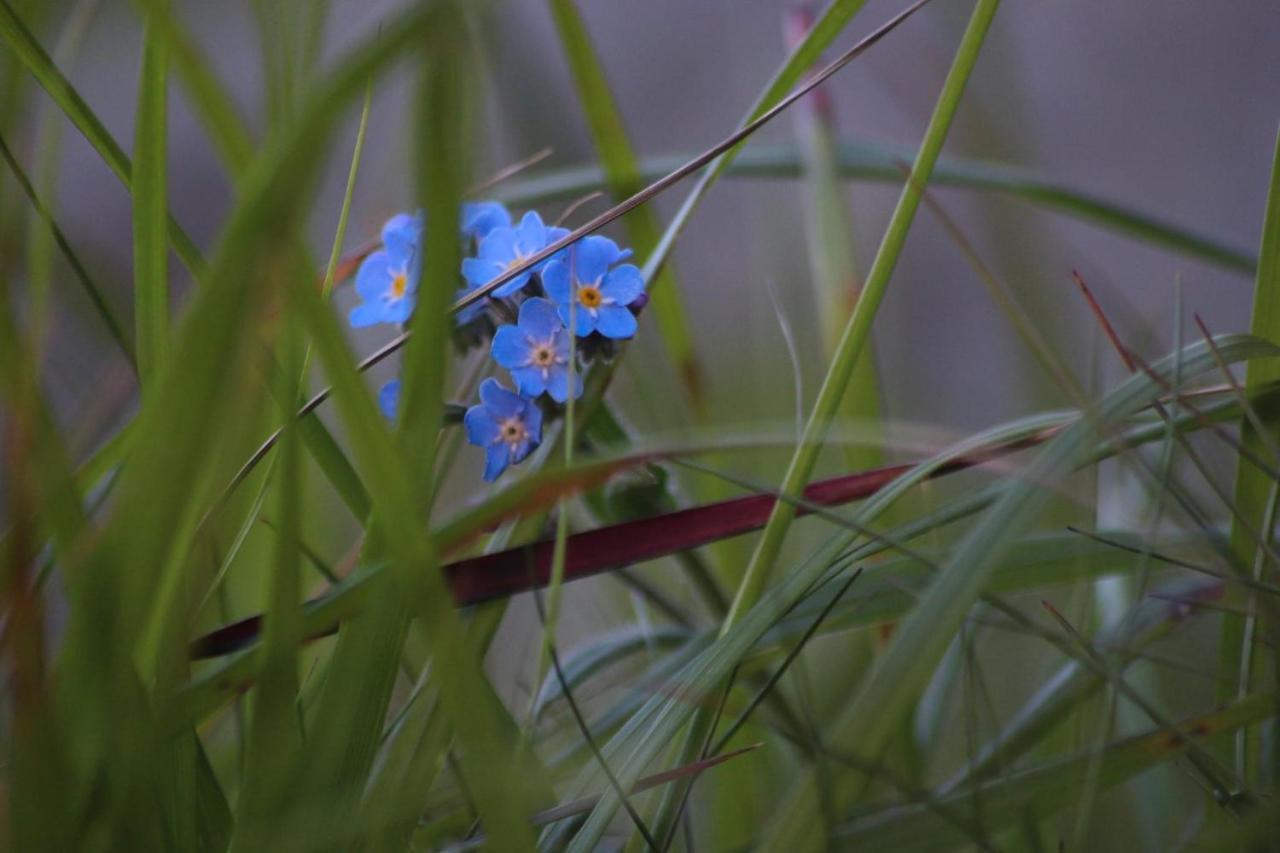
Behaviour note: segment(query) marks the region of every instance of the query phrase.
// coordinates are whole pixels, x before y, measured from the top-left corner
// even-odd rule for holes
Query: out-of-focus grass
[[[1275,781],[1274,389],[1280,178],[1274,170],[1258,257],[1193,232],[1008,166],[942,159],[943,143],[999,3],[979,0],[853,314],[838,299],[857,275],[838,179],[902,180],[902,150],[841,141],[838,126],[810,126],[807,150],[731,147],[709,161],[666,226],[647,203],[624,220],[656,297],[640,333],[660,335],[686,386],[644,403],[698,414],[677,438],[637,433],[611,380],[631,350],[589,370],[586,393],[532,461],[494,490],[462,500],[446,476],[457,448],[453,386],[475,386],[477,367],[455,362],[448,341],[460,256],[458,216],[483,138],[475,34],[491,20],[461,1],[425,0],[389,17],[333,60],[322,60],[328,2],[253,3],[262,50],[263,125],[248,121],[207,58],[221,49],[184,25],[182,3],[138,0],[135,21],[143,34],[129,154],[47,49],[52,18],[35,4],[0,0],[0,104],[37,98],[63,115],[132,195],[132,323],[120,319],[55,206],[55,154],[31,151],[14,109],[0,114],[0,388],[2,392],[5,829],[13,849],[405,849],[791,846],[1043,850],[1064,840],[1114,850],[1130,837],[1119,786],[1179,810],[1160,836],[1215,846],[1265,828]],[[871,404],[878,391],[867,375],[849,387],[921,202],[936,183],[995,191],[1256,279],[1252,334],[1192,340],[1091,400],[1072,386],[1073,407],[913,445],[917,432]],[[779,445],[775,425],[710,426],[741,417],[715,408],[692,352],[742,342],[701,341],[678,299],[671,252],[723,251],[681,238],[694,212],[723,176],[809,179],[814,288],[791,287],[779,304],[813,292],[829,327],[827,377],[781,486],[731,470]],[[422,208],[428,222],[416,320],[398,355],[405,392],[394,425],[381,416],[330,297],[343,283],[346,236],[365,138],[390,129],[372,114],[374,98],[402,68],[412,71],[412,107],[392,129],[412,140],[413,176],[397,206]],[[778,498],[747,565],[724,559],[715,574],[688,543],[722,540],[725,507],[669,516],[671,549],[619,535],[595,588],[603,601],[618,580],[645,602],[603,634],[574,634],[593,602],[564,583],[583,517],[613,533],[691,502],[676,482]],[[42,364],[63,281],[50,260],[55,248],[88,294],[115,350],[137,365],[133,408],[88,456],[72,449],[84,412],[53,401]],[[549,168],[501,183],[494,192],[514,202],[549,203],[606,185],[620,201],[684,161],[636,155],[575,2],[550,3],[601,165]],[[522,619],[505,599],[466,611],[456,609],[447,565],[470,552],[504,550],[511,562],[555,514],[550,610],[540,643],[505,643],[499,630]],[[170,146],[174,99],[189,104],[235,191],[231,209],[209,247],[198,247],[169,212],[183,153]],[[1097,533],[1046,528],[1041,513],[1052,499],[1093,520],[1098,466],[1108,459],[1137,475],[1161,523]],[[858,466],[911,446],[910,461],[844,509],[800,496],[822,449],[872,437]],[[784,100],[860,16],[862,0],[834,0],[762,89],[743,126]],[[1113,577],[1139,579],[1102,625],[1074,624],[1054,602]],[[317,210],[315,189],[330,161],[347,164],[343,123],[365,95],[340,211]],[[214,661],[193,658],[190,644],[224,619],[260,612],[262,623]],[[1235,495],[1209,505],[1184,464],[1212,479],[1214,458],[1237,459]],[[1005,300],[1018,332],[1056,374],[1072,361],[1038,349],[1034,320]],[[939,205],[935,210],[999,300],[999,279]],[[912,30],[888,28],[875,50],[912,61]],[[685,572],[617,571],[654,552],[674,557]],[[310,246],[309,225],[337,220],[333,245]],[[320,412],[295,416],[320,383],[332,390]],[[1176,786],[1152,780],[1155,767],[1174,770]],[[1221,371],[1246,364],[1242,389]],[[1200,647],[1220,627],[1218,656]],[[1239,441],[1219,425],[1244,421]]]

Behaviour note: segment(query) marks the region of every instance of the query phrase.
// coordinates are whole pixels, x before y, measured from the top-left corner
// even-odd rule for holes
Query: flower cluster
[[[492,377],[479,386],[480,403],[468,409],[463,420],[469,442],[485,450],[484,480],[493,481],[510,465],[519,463],[541,443],[544,415],[554,417],[568,398],[582,395],[582,361],[611,354],[611,341],[631,338],[637,330],[637,314],[646,302],[644,277],[635,265],[623,262],[632,254],[606,237],[592,235],[532,265],[456,314],[459,341],[488,343],[492,360],[510,374],[514,392]],[[420,214],[397,214],[382,227],[382,247],[363,260],[355,280],[361,302],[349,315],[353,328],[382,323],[402,325],[411,323],[420,275],[423,219]],[[537,212],[529,211],[516,223],[507,209],[496,201],[463,205],[460,237],[468,251],[460,269],[462,284],[455,297],[461,298],[523,263],[568,234],[567,229],[545,224]],[[378,400],[386,417],[396,418],[401,382],[396,378],[382,386]],[[580,340],[572,348],[570,328]]]

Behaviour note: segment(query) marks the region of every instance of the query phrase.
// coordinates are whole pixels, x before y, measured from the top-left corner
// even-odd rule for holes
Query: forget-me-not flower
[[[545,225],[536,211],[528,211],[517,226],[494,228],[479,244],[478,257],[463,259],[462,273],[471,289],[487,283],[569,233],[567,229]],[[511,296],[524,288],[533,274],[546,266],[548,259],[516,276],[493,291],[495,297]]]
[[[404,323],[411,317],[416,301],[416,288],[419,275],[422,220],[420,215],[398,214],[386,222],[382,231],[383,248],[370,254],[362,263],[357,273],[355,289],[363,301],[349,314],[352,327],[364,327],[379,323]]]
[[[542,282],[548,296],[558,304],[559,313],[566,326],[571,325],[570,304],[574,303],[572,320],[577,336],[586,336],[597,330],[604,338],[625,339],[633,336],[638,328],[635,316],[626,308],[644,292],[645,284],[640,270],[632,264],[612,265],[630,254],[620,249],[608,238],[592,235],[570,248],[568,258],[558,258],[547,265],[542,272]]]
[[[495,378],[488,378],[480,385],[479,392],[481,403],[468,409],[463,417],[469,443],[485,448],[486,460],[484,481],[493,481],[511,464],[518,464],[541,442],[542,412],[533,401],[506,389]]]
[[[511,217],[505,206],[497,202],[487,201],[485,202],[464,203],[461,213],[461,229],[464,237],[482,240],[494,229],[511,226]]]
[[[400,379],[392,379],[384,384],[378,393],[378,402],[381,410],[388,419],[394,421],[397,415],[401,384]]]
[[[558,403],[567,401],[569,389],[570,342],[568,330],[562,323],[555,306],[545,298],[533,297],[521,304],[517,324],[500,326],[494,336],[491,352],[495,362],[510,371],[520,395],[534,399],[546,391]],[[574,371],[574,398],[581,396],[583,389],[581,373]]]

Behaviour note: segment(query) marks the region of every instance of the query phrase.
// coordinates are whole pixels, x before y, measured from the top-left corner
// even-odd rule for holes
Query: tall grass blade
[[[1233,504],[1237,513],[1231,528],[1231,555],[1239,570],[1251,573],[1260,565],[1263,579],[1278,569],[1273,565],[1266,571],[1269,560],[1263,555],[1254,531],[1260,531],[1266,543],[1272,541],[1271,525],[1264,526],[1275,487],[1273,480],[1242,457],[1238,461]],[[1251,330],[1254,335],[1273,341],[1280,341],[1280,139],[1278,135],[1265,210],[1252,311]],[[1245,663],[1256,658],[1244,645],[1251,640],[1246,634],[1244,616],[1224,613],[1219,662],[1220,671],[1236,679],[1236,684],[1220,686],[1218,693],[1219,701],[1226,701],[1248,690],[1254,674]],[[1262,414],[1268,434],[1260,433],[1249,418],[1242,417],[1240,430],[1243,449],[1264,454],[1280,437],[1280,425],[1273,410],[1264,410]],[[1280,365],[1268,361],[1248,365],[1245,379],[1246,393],[1280,377]],[[1257,742],[1247,729],[1237,733],[1237,752],[1249,764],[1235,769],[1247,779],[1257,771]],[[1229,600],[1245,604],[1251,597],[1234,591]]]
[[[857,361],[863,354],[877,310],[885,294],[920,201],[919,191],[909,183],[899,200],[867,278],[866,284],[847,324],[805,428],[805,432],[788,467],[780,491],[795,495],[803,489],[813,470],[827,432],[844,395]],[[913,178],[925,187],[938,157],[1000,0],[978,0],[925,134],[912,170]],[[794,507],[780,503],[775,507],[746,568],[725,625],[729,627],[759,599],[794,516]]]
[[[144,388],[149,388],[160,365],[165,362],[168,342],[169,304],[167,217],[168,200],[168,49],[163,39],[156,37],[153,26],[149,21],[145,27],[134,140],[133,198],[133,244],[135,321],[139,372]]]

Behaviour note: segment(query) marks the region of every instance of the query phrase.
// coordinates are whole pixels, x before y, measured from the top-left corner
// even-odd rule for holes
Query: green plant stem
[[[169,306],[167,211],[167,122],[168,52],[166,41],[155,35],[149,20],[145,27],[135,132],[132,197],[133,205],[133,249],[136,339],[138,370],[144,387],[149,386],[155,373],[164,365],[168,334]]]
[[[924,188],[935,165],[1000,0],[979,0],[950,70],[912,170],[913,180],[905,185],[870,271],[865,286],[850,318],[781,487],[783,494],[798,495],[810,478],[828,430],[870,334],[872,323],[883,299],[921,199],[917,184]],[[759,599],[795,514],[794,505],[778,501],[747,567],[722,631],[727,631]]]

